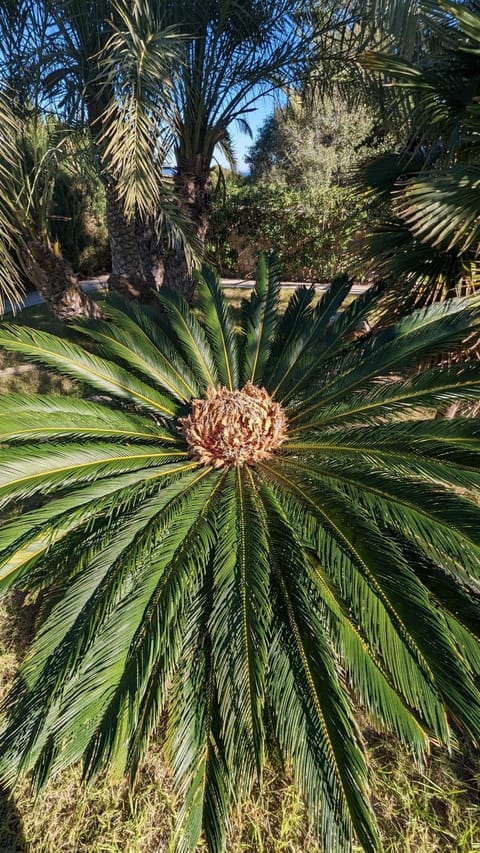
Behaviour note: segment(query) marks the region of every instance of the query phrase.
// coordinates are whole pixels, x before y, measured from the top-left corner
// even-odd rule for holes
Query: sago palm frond
[[[279,312],[279,271],[275,261],[260,259],[256,285],[236,324],[213,272],[205,270],[199,281],[200,313],[194,313],[178,294],[161,289],[159,317],[117,300],[106,306],[111,321],[81,323],[84,344],[11,324],[0,325],[0,346],[75,378],[106,396],[102,402],[57,396],[11,395],[0,399],[0,502],[4,512],[20,507],[4,524],[0,536],[0,589],[43,590],[46,606],[34,643],[3,706],[4,724],[0,736],[0,775],[6,784],[29,772],[38,788],[73,762],[82,760],[87,780],[108,769],[134,777],[167,703],[166,747],[181,804],[176,832],[177,850],[194,852],[203,832],[209,851],[224,851],[232,810],[262,778],[263,764],[279,752],[290,765],[325,853],[347,853],[355,837],[367,853],[383,849],[369,800],[368,767],[355,709],[361,707],[380,730],[392,731],[422,761],[432,742],[452,745],[459,725],[476,744],[480,741],[480,695],[477,678],[480,661],[480,427],[477,418],[436,419],[436,409],[454,400],[480,400],[480,361],[444,360],[480,328],[480,300],[456,299],[411,313],[395,324],[358,337],[358,322],[375,310],[378,288],[340,310],[352,283],[340,274],[316,306],[312,289],[296,290],[283,316]]]

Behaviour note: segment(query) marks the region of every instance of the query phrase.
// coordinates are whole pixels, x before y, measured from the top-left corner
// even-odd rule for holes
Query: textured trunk
[[[112,263],[112,268],[108,283],[110,288],[135,298],[140,298],[147,289],[137,239],[137,231],[134,219],[130,220],[125,216],[123,204],[112,184],[106,184],[106,216]]]
[[[110,184],[106,189],[106,214],[112,264],[112,269],[108,282],[109,288],[135,299],[148,300],[149,290],[160,288],[164,277],[163,263],[153,229],[134,219],[128,219],[125,214],[123,204],[114,187]]]
[[[210,159],[198,154],[196,158],[190,159],[179,157],[175,177],[175,188],[182,211],[189,217],[203,255],[211,204],[212,189],[210,169]],[[195,287],[195,280],[192,274],[188,269],[183,249],[179,248],[166,255],[164,281],[167,286],[178,291],[188,299],[192,298]]]
[[[44,244],[39,242],[32,242],[29,246],[30,256],[25,267],[25,271],[29,279],[45,300],[49,307],[58,319],[65,322],[71,321],[82,317],[96,318],[102,316],[100,309],[97,305],[80,287],[77,279],[68,263]]]
[[[136,231],[140,257],[142,265],[142,269],[146,284],[151,289],[157,290],[163,285],[165,271],[163,254],[161,245],[155,232],[154,227],[146,224],[138,220]]]

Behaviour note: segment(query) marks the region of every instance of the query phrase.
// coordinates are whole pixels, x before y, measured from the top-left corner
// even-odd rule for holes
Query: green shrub
[[[51,218],[51,232],[58,241],[63,255],[72,265],[75,271],[88,276],[104,271],[110,267],[110,256],[106,223],[105,196],[102,184],[92,172],[81,174],[66,167],[61,169],[56,180],[53,202],[53,214]]]
[[[365,207],[350,187],[332,186],[305,193],[266,184],[244,185],[228,185],[224,197],[216,200],[207,238],[207,250],[210,258],[224,275],[250,277],[254,271],[256,258],[261,251],[275,251],[280,259],[285,280],[316,281],[329,279],[345,262],[345,256],[353,237],[362,227],[367,215]]]

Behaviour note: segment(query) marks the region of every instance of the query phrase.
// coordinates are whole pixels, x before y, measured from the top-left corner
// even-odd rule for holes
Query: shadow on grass
[[[28,846],[24,836],[22,819],[16,808],[14,799],[10,793],[0,785],[0,850],[3,853],[28,853]]]

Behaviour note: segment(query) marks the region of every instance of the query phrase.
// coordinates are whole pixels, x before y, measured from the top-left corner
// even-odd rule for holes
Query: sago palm
[[[435,410],[447,400],[480,397],[480,363],[447,359],[480,325],[479,301],[454,300],[410,315],[395,325],[359,338],[355,331],[379,295],[372,290],[340,312],[351,283],[340,275],[314,308],[312,289],[297,289],[282,316],[279,310],[279,273],[274,263],[261,260],[254,289],[236,326],[213,273],[206,270],[199,284],[200,318],[177,294],[161,289],[159,316],[116,301],[106,307],[111,320],[81,323],[84,344],[21,326],[1,325],[0,345],[75,378],[102,395],[98,398],[15,395],[0,397],[0,497],[3,509],[21,507],[1,530],[1,589],[23,588],[33,595],[43,589],[43,621],[6,704],[0,747],[2,779],[8,784],[31,770],[36,787],[81,758],[87,780],[107,769],[134,777],[157,724],[166,719],[165,744],[181,803],[177,832],[178,850],[194,851],[203,830],[209,851],[223,851],[232,807],[246,797],[268,759],[291,766],[315,831],[327,853],[348,851],[355,836],[366,852],[382,849],[369,801],[367,760],[354,709],[362,706],[379,729],[393,731],[421,761],[431,741],[453,746],[459,726],[476,742],[480,739],[479,644],[480,509],[478,505],[480,430],[478,419],[435,419]]]

